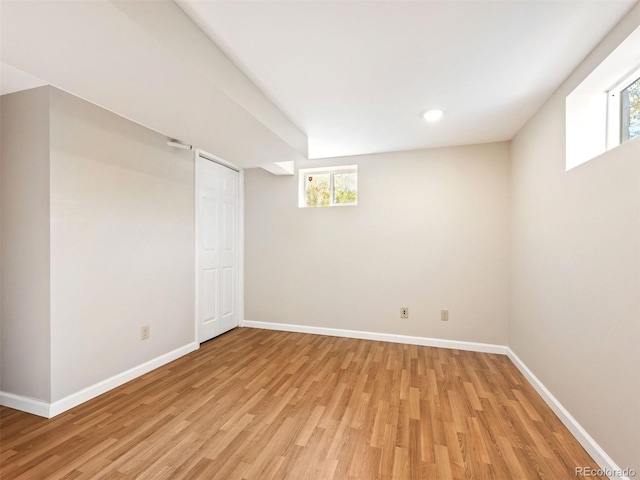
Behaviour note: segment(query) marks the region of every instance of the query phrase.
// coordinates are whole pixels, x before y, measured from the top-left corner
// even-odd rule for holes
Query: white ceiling
[[[309,138],[309,158],[316,158],[510,140],[558,86],[633,5],[636,0],[531,1],[219,1],[178,0],[180,6]],[[419,116],[424,110],[437,107],[446,113],[440,124],[426,124]]]
[[[293,162],[307,156],[307,138],[274,106],[185,14],[173,1],[117,1],[103,0],[81,1],[0,1],[0,61],[8,67],[1,70],[3,84],[13,84],[11,91],[38,85],[29,83],[34,77],[169,137],[178,139],[242,167],[264,166],[275,169],[282,162]]]

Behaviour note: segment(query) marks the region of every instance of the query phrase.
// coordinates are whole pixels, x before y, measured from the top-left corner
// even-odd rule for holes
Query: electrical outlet
[[[408,307],[401,307],[400,312],[400,318],[408,318],[409,314],[408,309]]]
[[[141,340],[145,340],[149,338],[150,336],[150,329],[149,325],[146,325],[141,327]]]
[[[447,309],[442,309],[441,312],[441,318],[440,316],[441,321],[447,321],[449,320],[449,316],[448,311]]]

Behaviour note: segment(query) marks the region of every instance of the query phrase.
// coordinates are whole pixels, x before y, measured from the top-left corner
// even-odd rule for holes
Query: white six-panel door
[[[239,315],[238,286],[239,263],[238,220],[239,190],[239,172],[197,155],[196,159],[197,197],[197,329],[198,342],[203,342],[238,326]]]

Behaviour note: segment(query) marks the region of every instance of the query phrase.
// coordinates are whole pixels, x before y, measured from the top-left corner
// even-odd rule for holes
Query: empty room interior
[[[636,0],[390,1],[170,1],[0,1],[0,477],[4,479],[512,479],[633,478],[640,475],[640,2]]]

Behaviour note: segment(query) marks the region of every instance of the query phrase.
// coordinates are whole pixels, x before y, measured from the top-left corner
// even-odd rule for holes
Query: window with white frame
[[[635,80],[621,92],[621,118],[622,123],[621,130],[621,142],[640,136],[640,70]]]
[[[607,148],[610,149],[624,142],[636,137],[640,136],[640,68],[632,74],[624,79],[608,92],[608,113],[607,136]]]
[[[299,170],[299,207],[313,207],[344,206],[357,205],[357,165],[302,169]]]
[[[565,104],[566,138],[566,169],[570,170],[628,141],[640,138],[640,68],[638,56],[640,49],[640,26],[638,26],[605,58],[567,95]]]

